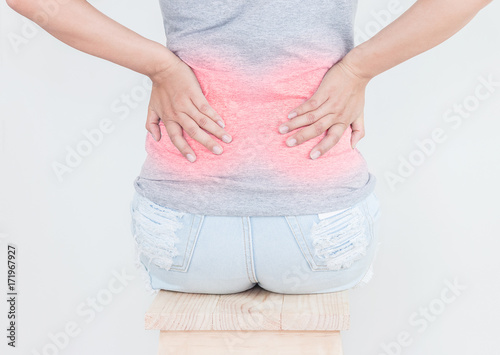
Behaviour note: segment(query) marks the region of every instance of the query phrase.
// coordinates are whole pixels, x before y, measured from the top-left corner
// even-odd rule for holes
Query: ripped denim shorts
[[[373,262],[380,243],[378,239],[378,223],[380,215],[380,203],[374,192],[362,201],[347,209],[318,214],[281,216],[214,216],[187,213],[158,205],[135,191],[129,207],[132,219],[131,228],[135,249],[136,265],[145,282],[145,288],[154,294],[161,289],[182,292],[216,294],[238,293],[249,289],[257,284],[268,291],[286,294],[305,294],[335,292],[363,286],[370,280],[373,273]]]

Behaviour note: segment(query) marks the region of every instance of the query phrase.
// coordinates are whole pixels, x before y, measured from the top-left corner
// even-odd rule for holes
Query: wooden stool
[[[160,330],[159,355],[190,355],[261,354],[284,355],[305,354],[342,355],[342,348],[340,331],[349,329],[350,316],[349,312],[348,291],[318,294],[292,295],[269,292],[257,285],[249,290],[239,293],[218,295],[212,294],[197,294],[160,290],[145,315],[145,330]]]

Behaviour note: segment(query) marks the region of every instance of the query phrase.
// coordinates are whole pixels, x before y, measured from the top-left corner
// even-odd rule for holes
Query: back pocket
[[[160,268],[170,271],[186,272],[188,270],[204,216],[194,214],[190,214],[156,204],[138,193],[135,193],[130,206],[130,210],[132,219],[131,228],[138,254],[141,259],[145,260],[145,266],[149,269],[151,263]]]
[[[351,207],[337,212],[308,215],[286,216],[287,221],[294,235],[302,254],[313,271],[332,271],[346,269],[352,266],[354,262],[363,258],[367,253],[368,247],[373,238],[373,222],[368,210],[366,199]]]

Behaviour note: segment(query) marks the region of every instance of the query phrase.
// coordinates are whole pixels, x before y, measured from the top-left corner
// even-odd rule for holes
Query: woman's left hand
[[[358,141],[365,136],[364,121],[364,106],[365,88],[370,80],[357,75],[346,63],[341,60],[331,67],[324,76],[316,92],[306,101],[290,112],[290,121],[280,126],[279,133],[286,133],[301,127],[305,127],[289,137],[285,143],[289,146],[296,146],[327,131],[326,136],[309,152],[312,160],[324,154],[338,142],[349,125],[352,127],[351,145],[353,149]],[[286,131],[281,130],[283,126],[288,127]],[[294,111],[297,115],[293,116]]]

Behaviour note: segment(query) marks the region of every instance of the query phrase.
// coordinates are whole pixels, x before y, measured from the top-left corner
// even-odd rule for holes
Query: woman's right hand
[[[216,140],[207,133],[208,132],[228,144],[233,139],[224,129],[225,124],[219,114],[209,104],[202,91],[199,83],[194,73],[189,66],[179,59],[167,67],[149,76],[153,83],[152,91],[148,108],[148,113],[145,127],[157,142],[161,139],[161,133],[159,125],[161,119],[173,144],[189,162],[194,162],[197,157],[183,135],[183,129],[193,138],[215,154],[221,154],[223,150]]]

